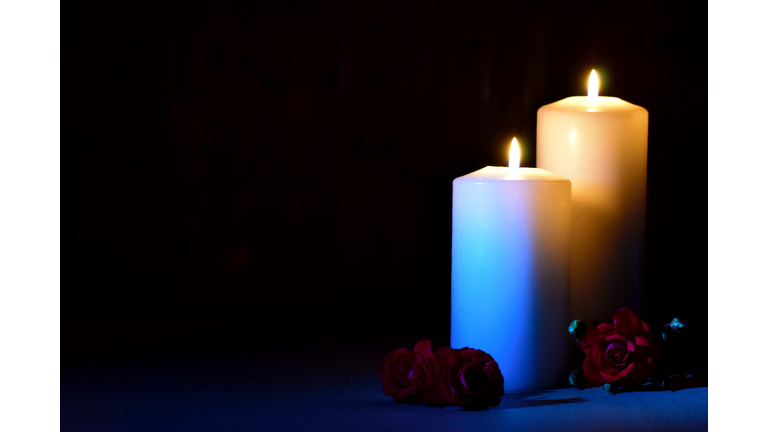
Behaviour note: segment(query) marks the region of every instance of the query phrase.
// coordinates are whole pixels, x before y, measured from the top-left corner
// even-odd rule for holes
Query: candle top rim
[[[646,110],[642,106],[636,105],[616,97],[604,96],[591,97],[587,96],[572,96],[543,106],[540,108],[558,109],[562,110],[595,113],[615,113],[630,112],[638,110]]]
[[[562,177],[540,168],[527,168],[529,167],[514,168],[495,166],[487,166],[478,170],[455,179],[456,180],[469,181],[481,183],[486,182],[509,181],[530,181],[553,182],[559,182],[566,181],[570,183],[569,179]]]

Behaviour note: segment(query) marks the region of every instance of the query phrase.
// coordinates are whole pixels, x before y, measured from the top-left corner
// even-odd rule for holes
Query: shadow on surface
[[[378,372],[377,369],[366,368],[368,369],[364,369],[353,372],[349,374],[344,378],[344,382],[346,383],[350,383],[351,382],[350,378],[354,376],[358,376],[354,378],[356,378],[363,375],[360,374],[364,374],[371,375],[376,374],[377,376]],[[371,377],[367,376],[365,376],[369,378]]]
[[[708,387],[708,377],[704,374],[680,374],[678,375],[670,375],[669,380],[669,384],[667,388],[662,389],[654,385],[649,381],[639,387],[626,390],[626,392],[647,391],[676,391],[695,388]]]
[[[502,398],[499,406],[490,408],[490,410],[508,409],[527,408],[534,407],[555,405],[573,403],[586,402],[589,400],[582,398],[550,399],[518,399],[508,398],[506,396]],[[449,406],[425,404],[417,404],[413,405],[407,404],[398,404],[389,398],[388,400],[363,400],[355,401],[353,405],[369,408],[390,408],[396,406],[408,406],[421,407],[431,409],[461,409],[455,406]],[[461,410],[469,412],[483,412],[488,410]]]
[[[495,409],[511,409],[535,407],[544,406],[574,403],[586,402],[589,400],[582,398],[568,398],[564,399],[547,399],[525,400],[513,401],[508,404],[505,404],[503,398],[501,404]]]
[[[555,405],[573,403],[587,402],[589,399],[581,398],[549,399],[543,399],[546,393],[554,392],[550,390],[543,390],[541,391],[521,391],[510,393],[505,393],[498,407],[492,407],[491,410],[525,408]],[[419,406],[427,408],[440,409],[451,408],[456,409],[459,407],[428,404],[397,404],[391,398],[376,400],[359,400],[354,402],[355,405],[370,407],[380,407],[385,408],[395,406]],[[464,410],[467,411],[487,411],[485,410]]]
[[[589,400],[582,398],[548,399],[544,399],[547,393],[553,393],[553,390],[540,390],[536,391],[519,391],[506,393],[501,399],[501,404],[494,409],[514,409],[564,404],[585,402]]]
[[[703,373],[696,373],[687,375],[682,374],[674,376],[670,376],[670,390],[674,391],[702,387],[708,387],[708,376]]]

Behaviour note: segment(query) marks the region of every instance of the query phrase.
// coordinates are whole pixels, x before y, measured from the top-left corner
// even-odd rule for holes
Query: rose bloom
[[[429,402],[441,404],[456,405],[469,409],[487,409],[491,406],[498,406],[501,398],[504,394],[503,384],[504,380],[498,365],[491,355],[481,350],[469,348],[455,349],[444,347],[437,351],[435,355],[437,363],[434,369],[435,380],[438,390]]]
[[[601,324],[596,328],[589,328],[580,342],[581,347],[587,356],[583,364],[583,371],[586,378],[595,383],[607,383],[626,388],[642,384],[650,377],[654,370],[653,361],[659,354],[658,345],[649,333],[649,326],[644,322],[631,310],[627,308],[620,308],[613,315],[614,324]]]
[[[432,390],[426,389],[432,382],[430,374],[436,359],[431,351],[431,341],[423,340],[416,344],[413,351],[402,348],[390,353],[379,366],[378,373],[383,385],[383,393],[394,398],[396,403],[407,403],[416,404],[425,402]]]

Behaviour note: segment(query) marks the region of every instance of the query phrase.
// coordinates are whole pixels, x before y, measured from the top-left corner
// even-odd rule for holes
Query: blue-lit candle
[[[451,346],[455,348],[468,347],[481,349],[491,354],[498,363],[504,377],[504,387],[506,391],[551,388],[562,384],[567,376],[570,344],[567,328],[570,319],[571,181],[541,169],[519,167],[519,147],[513,139],[509,167],[487,167],[453,180],[452,263],[451,298]]]

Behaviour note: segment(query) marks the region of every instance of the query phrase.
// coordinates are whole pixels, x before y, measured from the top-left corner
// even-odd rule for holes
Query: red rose
[[[645,322],[641,321],[633,311],[627,308],[620,308],[613,315],[614,324],[601,324],[596,328],[589,328],[580,342],[581,347],[587,356],[583,364],[583,371],[587,379],[595,383],[607,383],[626,388],[642,384],[650,377],[654,370],[653,361],[659,354],[658,346],[649,333],[649,327]]]
[[[498,365],[491,355],[483,351],[469,348],[455,349],[445,347],[437,351],[436,356],[437,363],[434,369],[434,375],[438,390],[428,402],[461,406],[468,409],[487,409],[491,406],[498,406],[504,393],[503,384],[504,380]]]
[[[435,361],[434,355],[431,351],[431,341],[423,340],[416,344],[413,351],[402,348],[390,353],[379,366],[378,373],[383,385],[383,393],[394,398],[396,403],[409,403],[416,404],[425,402],[431,391],[422,389],[430,386],[431,380],[430,374]]]

